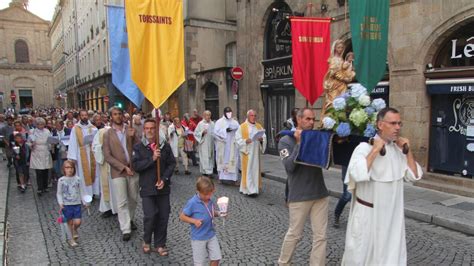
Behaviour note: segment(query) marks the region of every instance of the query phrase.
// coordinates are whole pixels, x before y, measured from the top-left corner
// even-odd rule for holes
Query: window
[[[205,101],[205,109],[211,111],[211,119],[215,121],[216,120],[218,119],[219,115],[219,89],[217,85],[211,82],[207,82],[202,88],[204,92],[205,96],[204,103]]]
[[[274,8],[278,9],[278,12],[271,11],[267,19],[265,30],[264,59],[270,59],[279,57],[288,56],[292,54],[291,47],[291,34],[290,21],[287,17],[292,15],[292,12],[290,8],[285,2],[281,1],[276,1],[268,9],[273,10]]]
[[[441,47],[434,56],[434,60],[433,64],[435,68],[464,67],[462,68],[470,67],[474,67],[474,58],[470,52],[474,46],[474,26],[474,22],[470,22],[470,23],[452,31],[450,35],[446,37]]]
[[[16,63],[29,63],[29,57],[28,46],[26,42],[22,40],[17,40],[15,43],[15,55]]]
[[[226,66],[229,67],[235,67],[236,65],[236,42],[233,42],[226,45]]]

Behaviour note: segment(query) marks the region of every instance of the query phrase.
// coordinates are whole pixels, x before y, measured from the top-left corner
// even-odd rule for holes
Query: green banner
[[[383,77],[386,71],[387,50],[389,19],[389,4],[390,0],[351,0],[349,3],[349,10],[351,31],[354,56],[354,64],[357,80],[367,89],[369,93],[375,88],[377,84]]]

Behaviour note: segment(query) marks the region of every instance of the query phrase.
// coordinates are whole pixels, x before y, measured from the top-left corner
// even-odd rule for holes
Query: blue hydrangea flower
[[[374,107],[375,108],[377,112],[386,107],[386,105],[385,101],[381,98],[376,98],[378,99],[374,99],[372,103],[372,107]]]
[[[368,124],[364,132],[364,136],[369,138],[374,137],[376,133],[376,129],[375,128],[372,124]]]
[[[333,106],[336,111],[343,110],[345,109],[346,105],[346,100],[344,98],[340,97],[336,98],[335,98],[333,102]]]
[[[338,96],[339,97],[344,98],[346,100],[350,97],[351,97],[350,93],[348,92],[346,92]]]
[[[369,106],[364,109],[366,113],[367,113],[369,117],[373,115],[376,111],[374,107],[370,106]]]
[[[350,135],[351,131],[351,129],[349,123],[343,122],[341,122],[337,128],[336,131],[337,135],[341,137],[346,137]]]
[[[323,127],[326,129],[333,129],[333,128],[336,123],[336,121],[330,117],[324,117],[322,123],[323,121]]]
[[[351,87],[351,95],[352,97],[357,99],[361,96],[363,95],[367,95],[367,89],[363,86],[360,84],[356,84]]]

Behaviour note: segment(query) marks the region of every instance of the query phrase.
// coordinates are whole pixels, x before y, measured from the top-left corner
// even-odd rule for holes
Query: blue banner
[[[125,16],[123,7],[108,6],[108,23],[109,39],[112,74],[112,83],[117,87],[119,91],[138,107],[140,107],[144,99],[144,96],[135,83],[131,80],[130,63],[130,59],[128,45],[128,36],[126,26]]]

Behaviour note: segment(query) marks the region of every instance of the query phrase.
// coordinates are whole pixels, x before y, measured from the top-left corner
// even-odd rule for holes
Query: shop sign
[[[467,39],[466,42],[467,43],[462,51],[457,51],[457,43],[458,39],[454,39],[450,42],[452,42],[452,48],[451,59],[463,58],[462,57],[463,55],[468,58],[470,58],[474,56],[474,44],[468,43],[472,40],[474,40],[474,36]]]
[[[474,97],[470,97],[456,98],[453,102],[452,107],[454,119],[454,124],[449,127],[449,132],[457,132],[462,135],[470,136],[474,136],[473,132],[474,122]]]
[[[264,67],[264,80],[268,81],[269,80],[288,79],[292,79],[293,77],[293,69],[292,64],[291,57],[286,57],[282,58],[262,61],[262,63]]]
[[[467,84],[431,84],[427,86],[428,93],[431,94],[474,94],[474,83],[469,83]]]

